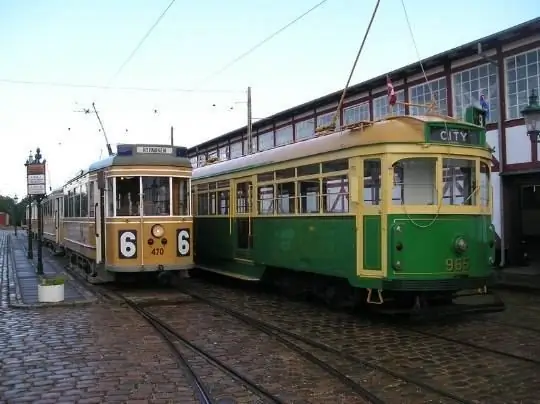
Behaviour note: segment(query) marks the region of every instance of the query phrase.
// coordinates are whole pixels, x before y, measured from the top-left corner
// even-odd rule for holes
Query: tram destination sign
[[[481,131],[462,128],[431,127],[429,129],[429,141],[433,142],[442,143],[458,144],[469,145],[479,145],[481,142]]]
[[[173,154],[173,147],[157,146],[137,146],[136,150],[138,154]]]
[[[46,172],[45,163],[35,163],[27,165],[27,191],[28,195],[34,196],[38,195],[42,195],[46,194]]]

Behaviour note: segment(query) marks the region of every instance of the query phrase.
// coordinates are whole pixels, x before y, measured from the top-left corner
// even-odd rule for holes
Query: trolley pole
[[[253,151],[252,144],[252,104],[251,93],[251,89],[250,85],[247,89],[247,144],[248,150],[246,154],[252,154],[252,149]]]

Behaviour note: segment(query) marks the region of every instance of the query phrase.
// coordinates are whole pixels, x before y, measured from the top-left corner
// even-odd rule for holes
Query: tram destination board
[[[27,165],[27,194],[33,196],[38,195],[42,195],[46,194],[46,169],[44,163],[37,163]]]
[[[428,126],[428,141],[438,143],[469,145],[483,145],[484,141],[483,140],[484,136],[482,131],[474,129],[437,126],[436,126]]]

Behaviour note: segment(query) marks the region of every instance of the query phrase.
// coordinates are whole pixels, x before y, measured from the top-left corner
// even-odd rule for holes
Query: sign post
[[[42,208],[41,203],[46,194],[46,161],[41,162],[42,156],[40,152],[40,148],[37,148],[36,153],[34,157],[30,156],[26,163],[27,171],[27,187],[30,203],[33,198],[36,202],[37,206],[38,234],[38,250],[37,273],[39,275],[43,275],[42,246],[43,221]],[[29,259],[33,258],[32,246],[31,223],[32,216],[31,205],[30,207],[30,217],[28,241],[28,257]]]

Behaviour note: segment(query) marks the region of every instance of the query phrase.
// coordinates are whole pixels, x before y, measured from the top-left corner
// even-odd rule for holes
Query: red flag
[[[389,76],[387,76],[387,85],[388,101],[389,105],[394,106],[397,100],[397,98],[394,87],[391,80]]]

